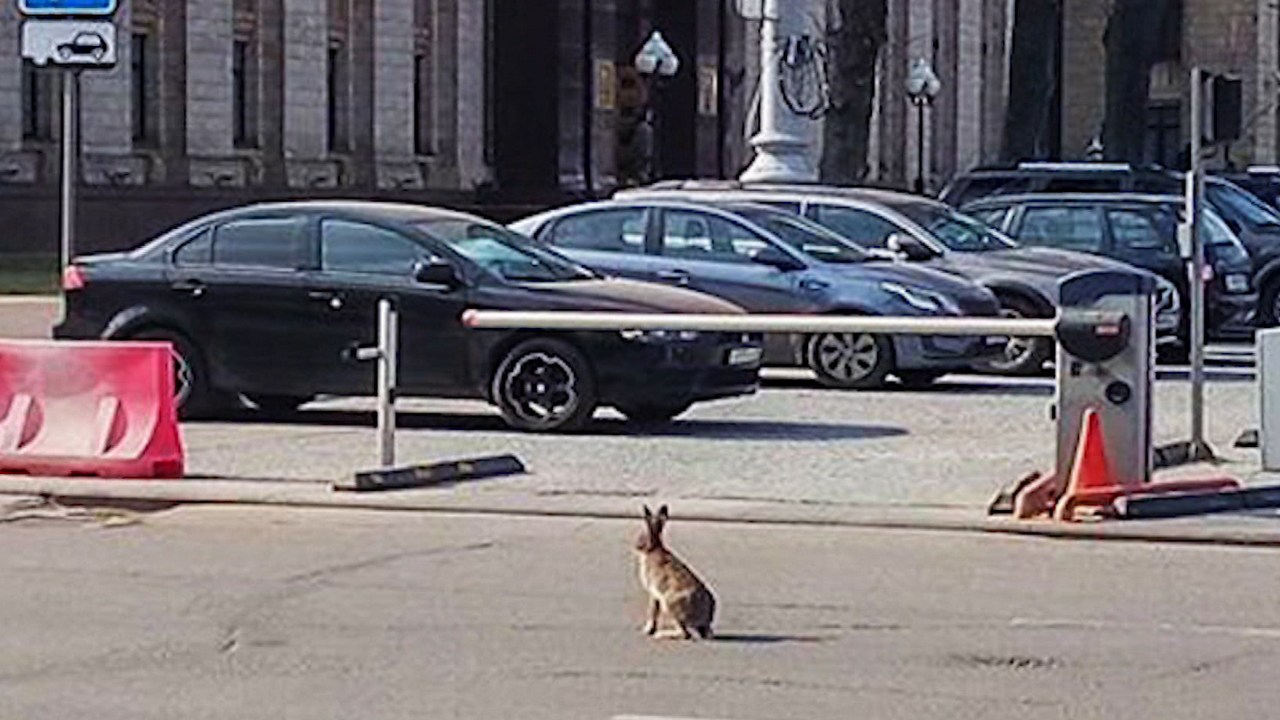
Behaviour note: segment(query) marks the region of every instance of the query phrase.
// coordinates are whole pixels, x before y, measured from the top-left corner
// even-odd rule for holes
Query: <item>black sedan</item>
[[[178,358],[178,401],[185,417],[245,398],[266,412],[288,412],[319,395],[369,395],[375,390],[372,366],[346,360],[354,347],[375,343],[377,300],[390,296],[398,302],[401,316],[399,395],[486,399],[498,406],[509,425],[526,430],[568,430],[584,425],[599,405],[613,406],[634,420],[659,421],[673,418],[695,402],[755,392],[762,350],[759,337],[720,333],[476,331],[463,327],[459,316],[465,308],[639,312],[739,313],[739,307],[704,294],[652,284],[603,278],[516,233],[474,216],[415,206],[362,202],[304,202],[253,206],[209,215],[184,225],[131,252],[78,258],[66,272],[67,320],[55,329],[56,338],[161,340],[171,342]]]

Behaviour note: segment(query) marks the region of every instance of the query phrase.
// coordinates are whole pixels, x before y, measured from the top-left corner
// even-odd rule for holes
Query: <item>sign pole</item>
[[[75,247],[77,187],[79,183],[79,164],[80,144],[78,135],[79,125],[79,71],[74,68],[62,71],[62,130],[61,137],[62,149],[61,188],[61,239],[59,269],[63,273],[74,257]]]
[[[1204,315],[1205,296],[1204,277],[1205,268],[1203,238],[1200,228],[1203,189],[1202,150],[1203,122],[1203,102],[1202,73],[1200,67],[1192,67],[1190,79],[1190,165],[1187,183],[1188,220],[1190,224],[1191,258],[1189,271],[1190,353],[1190,457],[1195,460],[1213,459],[1214,455],[1205,438],[1204,405],[1204,352],[1205,338]]]

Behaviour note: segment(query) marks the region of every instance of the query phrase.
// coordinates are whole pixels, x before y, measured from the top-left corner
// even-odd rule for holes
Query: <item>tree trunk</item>
[[[1143,162],[1146,112],[1150,73],[1154,64],[1160,40],[1159,29],[1174,0],[1116,0],[1104,36],[1106,55],[1106,94],[1103,145],[1104,156],[1109,160],[1137,163]]]
[[[832,104],[825,118],[823,155],[820,169],[822,181],[833,184],[856,184],[868,176],[868,146],[875,91],[878,53],[887,40],[887,0],[837,0],[842,19],[841,27],[829,37],[829,71]]]
[[[1011,161],[1046,158],[1050,153],[1052,105],[1059,78],[1057,56],[1058,30],[1061,19],[1059,0],[1016,0],[1009,74],[1010,83],[1003,143],[1003,157]]]

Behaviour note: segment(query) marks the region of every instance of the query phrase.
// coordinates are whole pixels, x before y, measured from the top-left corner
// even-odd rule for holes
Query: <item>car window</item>
[[[178,247],[173,256],[173,261],[175,265],[186,267],[197,266],[206,266],[212,264],[213,232],[209,229],[205,229],[195,236]]]
[[[1047,180],[1041,191],[1048,193],[1081,192],[1096,192],[1117,191],[1121,190],[1121,179],[1117,177],[1054,177]]]
[[[1103,247],[1103,229],[1096,209],[1092,207],[1032,207],[1025,210],[1018,237],[1019,241],[1027,244],[1090,252],[1100,252]]]
[[[387,275],[406,277],[411,275],[414,264],[428,254],[425,248],[396,232],[362,223],[327,218],[321,224],[321,266],[324,271]]]
[[[965,213],[996,229],[1001,229],[1008,212],[1008,207],[995,207],[975,210],[966,210]]]
[[[819,223],[864,248],[885,248],[889,236],[901,230],[889,221],[871,212],[843,207],[819,204],[815,208],[815,218]]]
[[[899,205],[896,209],[923,228],[935,239],[951,250],[962,252],[980,252],[1004,250],[1017,246],[1000,231],[965,214],[935,203],[910,202]]]
[[[515,283],[529,283],[593,279],[599,277],[586,268],[523,235],[489,223],[466,219],[448,218],[415,223],[417,228],[498,278]]]
[[[263,268],[286,270],[297,269],[301,255],[297,219],[271,218],[230,221],[218,227],[214,241],[213,254],[214,264],[220,266]]]
[[[547,240],[554,245],[568,249],[577,249],[630,254],[643,254],[645,250],[645,213],[641,208],[594,211],[563,218],[555,223]]]
[[[736,214],[762,227],[791,248],[823,262],[840,263],[866,262],[871,256],[861,247],[837,233],[814,221],[800,216],[781,213],[773,210],[759,209],[752,207],[735,208]]]
[[[1173,247],[1171,242],[1147,213],[1139,210],[1127,209],[1110,209],[1106,212],[1113,239],[1118,250],[1141,251],[1163,251],[1172,252]]]
[[[709,214],[680,210],[669,210],[664,213],[664,225],[662,251],[663,256],[700,260],[748,263],[756,252],[767,246],[767,242],[742,227],[721,218]]]
[[[1254,228],[1280,225],[1280,215],[1250,194],[1233,185],[1225,183],[1206,183],[1205,192],[1209,201],[1224,218],[1238,222]]]

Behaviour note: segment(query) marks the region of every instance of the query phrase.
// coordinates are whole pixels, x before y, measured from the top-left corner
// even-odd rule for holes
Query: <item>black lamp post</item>
[[[926,110],[941,91],[941,81],[934,72],[928,60],[919,58],[912,63],[906,82],[906,93],[917,111],[917,170],[914,189],[917,194],[925,194],[925,128]]]
[[[655,30],[646,41],[636,55],[633,62],[634,66],[645,81],[646,95],[644,120],[650,136],[649,159],[649,181],[661,179],[661,160],[660,115],[657,95],[663,81],[675,75],[679,68],[679,59],[659,31]]]

